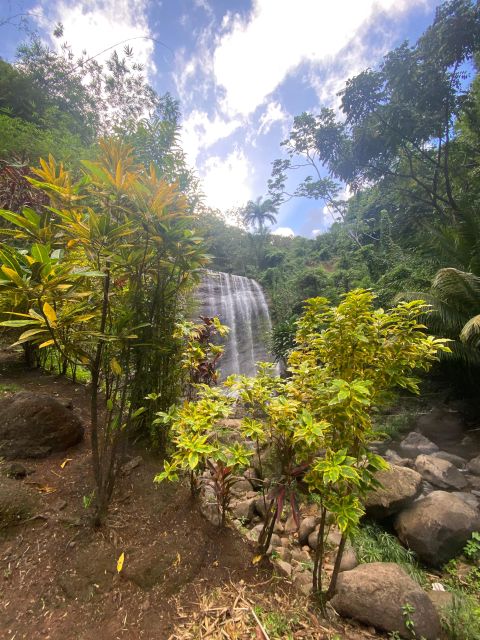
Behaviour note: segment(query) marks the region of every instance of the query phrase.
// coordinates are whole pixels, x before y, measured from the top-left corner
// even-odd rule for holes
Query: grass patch
[[[428,581],[424,572],[419,565],[413,552],[403,547],[394,535],[390,534],[374,523],[369,523],[359,528],[355,533],[352,539],[352,543],[359,563],[382,562],[392,562],[401,565],[405,570],[417,583],[423,587],[428,586]]]
[[[0,383],[0,392],[1,394],[10,393],[14,393],[18,392],[22,390],[21,386],[14,383]]]
[[[480,637],[480,603],[471,595],[469,595],[462,591],[457,590],[454,593],[452,604],[443,610],[441,616],[441,620],[442,628],[449,640],[478,640]]]

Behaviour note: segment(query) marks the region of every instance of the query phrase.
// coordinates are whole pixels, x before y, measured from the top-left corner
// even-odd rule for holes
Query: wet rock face
[[[272,360],[267,352],[266,336],[271,329],[271,323],[268,308],[264,294],[260,286],[255,280],[240,276],[221,272],[206,271],[197,290],[196,296],[200,305],[201,315],[208,316],[218,316],[221,322],[229,327],[230,331],[225,343],[225,351],[219,362],[220,373],[222,378],[232,374],[256,375],[256,362]]]
[[[422,483],[422,477],[418,472],[403,466],[391,465],[389,469],[378,473],[375,478],[381,483],[381,486],[368,494],[365,503],[366,514],[371,517],[381,519],[398,512],[410,504],[420,494]]]
[[[38,458],[47,456],[51,453],[65,450],[81,441],[84,433],[84,427],[79,417],[73,412],[71,403],[67,406],[50,396],[25,391],[16,394],[12,397],[0,400],[0,456],[7,459],[22,458]]]
[[[398,515],[395,522],[395,529],[402,543],[415,552],[423,561],[432,566],[440,566],[460,553],[473,532],[480,528],[480,516],[477,510],[455,494],[442,491],[434,491],[425,498],[419,500]]]
[[[405,625],[404,607],[409,605],[412,611],[409,616],[414,625],[416,637],[423,637],[427,640],[437,640],[440,633],[440,623],[438,613],[427,595],[416,582],[411,579],[400,566],[394,563],[367,563],[340,574],[338,580],[335,594],[330,603],[340,615],[358,620],[363,623],[388,632],[397,632],[407,639],[412,636]]]

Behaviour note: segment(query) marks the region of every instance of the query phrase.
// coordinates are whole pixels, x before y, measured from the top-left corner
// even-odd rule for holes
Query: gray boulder
[[[458,497],[475,509],[479,509],[478,508],[480,504],[480,500],[478,497],[471,493],[467,492],[452,492],[452,495],[454,495]]]
[[[308,539],[311,533],[315,530],[316,526],[319,521],[319,518],[315,516],[308,516],[302,520],[298,532],[298,541],[301,546],[308,544]]]
[[[476,475],[480,475],[480,455],[468,461],[467,467],[470,472]]]
[[[400,444],[400,449],[403,455],[407,457],[415,457],[421,454],[430,454],[439,450],[438,446],[420,433],[416,432],[411,432]]]
[[[0,400],[0,456],[7,459],[22,458],[38,458],[47,456],[51,453],[65,450],[81,441],[83,437],[84,429],[82,422],[78,416],[73,412],[71,402],[66,405],[51,396],[24,391],[18,393],[11,397]]]
[[[420,494],[422,483],[422,478],[420,474],[414,470],[404,467],[395,465],[391,465],[388,470],[381,471],[376,475],[376,479],[382,484],[368,494],[365,503],[366,514],[371,517],[381,519],[398,512],[407,506]]]
[[[394,525],[399,538],[405,545],[411,549],[424,561],[433,566],[440,566],[460,553],[473,531],[479,530],[480,524],[480,517],[477,511],[460,498],[454,494],[443,491],[434,491],[425,498],[414,503],[408,508],[397,515]]]
[[[340,615],[357,620],[365,624],[387,632],[398,632],[402,638],[412,638],[411,633],[405,625],[404,606],[410,606],[412,610],[409,616],[413,623],[416,637],[423,637],[427,640],[437,640],[440,633],[440,623],[438,613],[427,595],[416,582],[412,580],[400,566],[394,563],[369,563],[360,565],[352,570],[344,572],[339,575],[335,594],[330,603]]]
[[[457,455],[443,451],[439,451],[432,454],[432,455],[447,461],[451,463],[455,466],[460,469],[465,469],[467,462],[465,459]]]
[[[437,487],[445,489],[455,489],[460,491],[465,488],[468,484],[467,480],[453,464],[441,458],[431,455],[419,455],[415,461],[415,467],[424,479]]]

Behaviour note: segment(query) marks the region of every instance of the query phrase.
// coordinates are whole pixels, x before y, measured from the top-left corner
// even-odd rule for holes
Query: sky
[[[168,91],[179,100],[182,113],[182,146],[202,181],[207,204],[223,211],[245,205],[247,201],[267,194],[267,184],[273,160],[284,156],[280,144],[288,135],[294,116],[306,111],[316,114],[323,105],[338,109],[338,94],[347,79],[367,68],[377,66],[385,53],[406,40],[413,43],[432,21],[438,0],[55,0],[0,0],[0,57],[13,63],[17,46],[27,37],[21,19],[54,49],[67,41],[78,54],[84,49],[92,56],[127,39],[139,62],[144,63],[150,84],[160,93]],[[295,199],[281,205],[273,232],[282,235],[300,235],[311,238],[327,229],[333,220],[324,202]],[[65,25],[62,41],[53,38],[52,32],[57,21]]]

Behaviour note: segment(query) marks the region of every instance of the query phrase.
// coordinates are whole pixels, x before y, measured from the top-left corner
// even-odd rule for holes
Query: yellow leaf
[[[121,375],[122,371],[122,369],[116,358],[112,358],[110,364],[112,372],[116,375]]]
[[[125,556],[126,555],[122,552],[117,561],[117,572],[119,573],[122,571],[124,563]]]
[[[49,321],[51,323],[55,323],[57,320],[57,316],[55,311],[46,301],[43,306],[43,312],[46,317]]]
[[[1,268],[3,272],[3,273],[18,286],[23,287],[24,283],[22,279],[17,272],[10,268],[4,265],[3,264]]]
[[[263,556],[261,555],[256,555],[252,560],[252,564],[257,564],[261,561]]]
[[[69,463],[68,462],[72,460],[73,459],[68,458],[64,460],[60,465],[60,466],[62,469],[66,467],[65,466]]]
[[[39,347],[40,349],[43,348],[50,346],[54,344],[54,341],[55,340],[51,339],[40,344]]]

